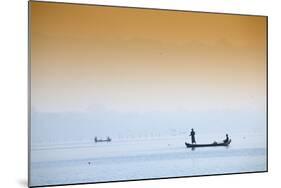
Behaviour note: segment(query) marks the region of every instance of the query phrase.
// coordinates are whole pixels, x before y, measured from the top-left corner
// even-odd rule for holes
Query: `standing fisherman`
[[[195,143],[196,145],[195,136],[195,132],[193,128],[192,128],[189,136],[191,136],[191,141],[193,145]]]

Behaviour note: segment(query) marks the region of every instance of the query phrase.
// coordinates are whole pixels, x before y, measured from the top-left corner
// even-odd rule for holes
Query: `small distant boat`
[[[211,144],[193,144],[187,143],[185,142],[186,147],[188,148],[203,147],[212,147],[223,146],[227,146],[231,143],[231,139],[227,142],[217,143],[215,142]]]
[[[96,137],[95,136],[95,140],[96,144],[98,142],[111,142],[113,140],[109,137],[106,138],[108,139],[99,139]]]

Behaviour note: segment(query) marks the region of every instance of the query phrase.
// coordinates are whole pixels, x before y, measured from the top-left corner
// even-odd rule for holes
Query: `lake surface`
[[[64,184],[125,180],[187,176],[229,173],[265,171],[267,167],[266,148],[266,135],[252,134],[245,135],[241,134],[230,135],[232,142],[229,147],[216,147],[189,149],[185,147],[184,143],[188,137],[183,135],[169,136],[159,136],[140,138],[119,139],[115,138],[109,143],[95,143],[92,141],[80,141],[56,144],[50,144],[32,145],[31,150],[31,155],[30,178],[31,186],[41,185]],[[209,143],[215,140],[219,141],[224,138],[220,135],[215,136],[212,137],[204,134],[197,138],[197,143]]]

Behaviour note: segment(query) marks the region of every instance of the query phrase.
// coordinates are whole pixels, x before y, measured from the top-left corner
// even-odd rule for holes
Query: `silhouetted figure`
[[[108,136],[106,141],[109,142],[111,142],[111,138]]]
[[[193,128],[192,128],[189,136],[191,136],[191,140],[192,144],[196,143],[195,138],[195,132]]]
[[[95,142],[98,142],[98,140],[96,136],[95,138]]]
[[[224,144],[225,143],[229,142],[229,137],[227,133],[226,135],[226,139],[223,140]]]

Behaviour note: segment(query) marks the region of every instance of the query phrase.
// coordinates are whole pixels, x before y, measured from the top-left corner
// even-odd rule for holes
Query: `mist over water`
[[[37,112],[32,112],[32,124],[31,128],[32,134],[32,145],[49,144],[54,144],[70,142],[82,142],[92,140],[95,136],[103,138],[108,136],[118,140],[135,139],[145,139],[151,137],[185,135],[189,134],[190,129],[193,127],[198,134],[204,134],[211,137],[218,133],[219,135],[223,136],[227,133],[231,134],[236,133],[246,134],[251,133],[265,133],[266,129],[266,116],[264,111],[231,110],[227,111],[220,111],[186,112],[182,111],[170,112],[149,112],[143,113],[102,111],[70,112],[59,112],[55,113]]]
[[[233,111],[223,112],[184,113],[114,113],[110,112],[66,113],[32,113],[31,170],[31,185],[67,184],[71,183],[112,181],[121,180],[140,179],[198,175],[262,171],[266,170],[266,123],[264,113],[260,112]],[[211,143],[215,141],[220,142],[225,138],[225,134],[228,133],[232,142],[229,147],[218,147],[189,149],[185,147],[184,142],[190,142],[189,132],[191,128],[195,129],[197,143]],[[108,135],[113,141],[106,143],[94,143],[94,137],[105,139]]]

